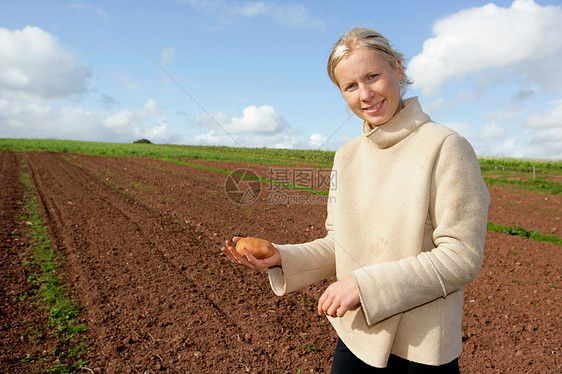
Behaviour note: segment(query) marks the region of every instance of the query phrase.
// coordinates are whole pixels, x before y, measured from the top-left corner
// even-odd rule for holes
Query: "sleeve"
[[[373,324],[398,313],[403,312],[449,294],[474,280],[479,273],[483,260],[483,250],[487,227],[487,216],[490,197],[485,184],[482,179],[477,158],[471,146],[464,138],[456,134],[446,137],[435,162],[431,180],[429,213],[434,227],[432,238],[435,248],[397,261],[376,264],[355,270],[352,274],[359,290],[362,307],[368,324]]]
[[[326,279],[335,275],[335,257],[333,233],[332,213],[333,209],[333,190],[331,189],[329,195],[327,205],[327,217],[325,223],[327,231],[327,236],[307,243],[297,244],[288,244],[282,245],[274,244],[279,251],[281,256],[281,267],[268,268],[268,272],[269,278],[272,289],[276,295],[282,296],[318,281]],[[333,179],[336,162],[334,159],[334,167],[332,171],[332,177]]]

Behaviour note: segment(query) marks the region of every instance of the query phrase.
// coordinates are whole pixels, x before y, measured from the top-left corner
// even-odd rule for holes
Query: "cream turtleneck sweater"
[[[361,303],[340,318],[328,317],[341,339],[357,357],[372,366],[385,367],[390,352],[411,361],[440,366],[460,356],[463,287],[477,276],[483,260],[483,251],[490,197],[482,178],[476,156],[470,144],[461,136],[449,129],[435,123],[423,112],[417,98],[406,99],[406,106],[387,123],[372,129],[364,122],[362,134],[341,147],[335,155],[326,223],[327,236],[308,243],[277,245],[282,261],[281,267],[268,269],[272,290],[278,295],[283,295],[310,284],[336,275],[339,280],[351,274],[359,290]]]

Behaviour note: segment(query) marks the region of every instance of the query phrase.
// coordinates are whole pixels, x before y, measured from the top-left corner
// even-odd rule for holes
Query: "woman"
[[[318,312],[327,315],[339,336],[331,373],[419,373],[457,373],[461,344],[461,327],[463,286],[475,279],[481,267],[490,199],[473,149],[465,139],[451,130],[435,123],[423,112],[417,98],[401,99],[409,82],[406,76],[403,56],[390,47],[388,40],[373,30],[357,28],[345,34],[334,46],[328,62],[328,73],[352,111],[363,120],[362,134],[344,145],[336,152],[332,172],[337,174],[337,185],[331,189],[326,222],[327,236],[305,244],[274,245],[277,250],[272,257],[260,261],[245,250],[245,256],[239,256],[229,240],[222,249],[232,261],[253,269],[267,268],[273,292],[283,295],[317,281],[336,275],[338,280],[329,286],[319,299]]]

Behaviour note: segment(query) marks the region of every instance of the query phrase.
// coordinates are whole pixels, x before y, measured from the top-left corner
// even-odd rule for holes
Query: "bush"
[[[148,140],[143,138],[144,139],[140,139],[133,142],[135,144],[152,144],[151,141]]]

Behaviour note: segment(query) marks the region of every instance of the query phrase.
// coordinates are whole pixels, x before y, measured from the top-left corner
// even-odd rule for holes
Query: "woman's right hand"
[[[243,237],[233,237],[232,242],[228,240],[225,241],[226,247],[222,247],[221,250],[223,252],[227,255],[232,262],[237,263],[246,267],[252,270],[256,270],[257,271],[281,265],[281,257],[279,252],[276,248],[273,255],[267,258],[262,259],[258,259],[249,251],[245,247],[243,250],[245,255],[243,256],[239,254],[236,250],[235,245]]]

